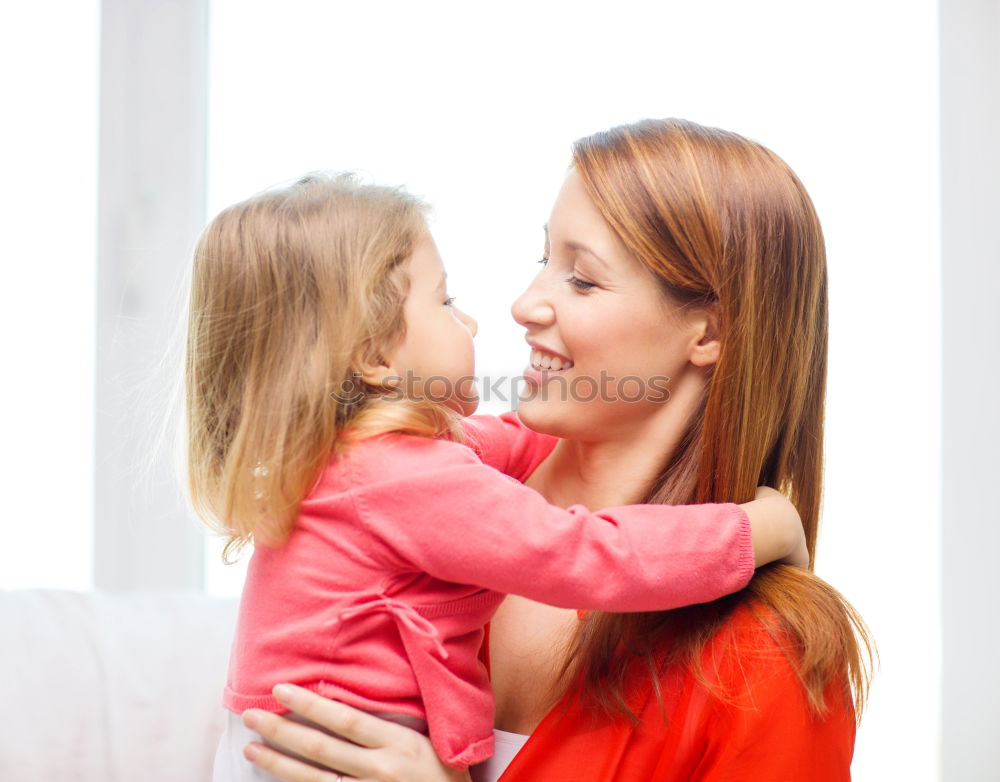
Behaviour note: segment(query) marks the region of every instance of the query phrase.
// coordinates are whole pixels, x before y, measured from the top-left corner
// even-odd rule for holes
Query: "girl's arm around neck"
[[[628,506],[592,512],[581,505],[563,509],[549,504],[540,494],[480,463],[468,449],[445,441],[403,438],[387,443],[363,463],[354,462],[353,495],[359,520],[370,531],[378,555],[387,568],[422,571],[444,581],[477,585],[500,592],[520,594],[555,606],[620,611],[663,610],[714,599],[744,587],[753,572],[754,556],[749,519],[740,507],[729,503],[692,506]]]

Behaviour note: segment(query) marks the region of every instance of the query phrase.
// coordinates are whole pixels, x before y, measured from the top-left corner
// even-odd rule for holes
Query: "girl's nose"
[[[542,279],[544,271],[539,273],[528,287],[513,303],[511,307],[511,312],[514,319],[519,325],[526,327],[530,325],[545,326],[551,325],[554,321],[554,312],[547,289]]]
[[[459,310],[459,316],[464,325],[467,327],[473,337],[475,337],[478,331],[478,323],[474,318],[463,311]]]

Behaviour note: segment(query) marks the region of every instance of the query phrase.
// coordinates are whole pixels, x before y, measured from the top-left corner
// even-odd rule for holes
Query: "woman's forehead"
[[[547,242],[557,243],[565,249],[587,252],[606,263],[612,260],[612,256],[628,252],[627,248],[595,205],[577,174],[571,171],[567,176],[553,206],[548,223],[544,227]]]

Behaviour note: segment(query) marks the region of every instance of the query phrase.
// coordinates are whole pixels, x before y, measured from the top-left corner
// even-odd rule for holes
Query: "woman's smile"
[[[574,366],[574,362],[567,356],[551,351],[536,344],[529,342],[531,348],[529,364],[524,371],[524,377],[527,382],[539,385],[553,376],[563,375]]]

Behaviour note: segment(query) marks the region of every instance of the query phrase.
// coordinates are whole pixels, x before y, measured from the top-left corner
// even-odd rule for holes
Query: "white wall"
[[[487,7],[477,4],[324,4],[290,1],[277,13],[272,3],[216,0],[213,12],[209,212],[311,168],[362,168],[380,181],[405,184],[437,206],[436,234],[460,304],[480,320],[479,369],[482,374],[515,373],[524,365],[525,346],[506,309],[537,268],[542,228],[576,136],[646,116],[680,116],[742,132],[771,146],[796,169],[814,197],[828,237],[831,285],[831,349],[826,507],[817,570],[850,597],[870,623],[883,657],[856,750],[855,779],[937,780],[939,680],[940,343],[936,4],[927,0],[822,4],[772,0],[702,3],[509,3]]]
[[[1000,3],[995,0],[948,0],[942,3],[941,24],[942,217],[943,371],[943,623],[943,778],[951,782],[973,782],[1000,779],[1000,688],[998,604],[1000,574],[995,554],[1000,548],[1000,516],[994,494],[1000,469],[1000,412],[997,408],[999,380],[997,341],[1000,337],[1000,249],[997,238],[1000,209]]]
[[[177,418],[168,415],[179,392],[185,271],[205,218],[205,179],[208,0],[142,1],[104,0],[102,6],[97,308],[95,527],[95,585],[111,590],[170,587],[202,588],[202,533],[181,492],[174,447]]]

